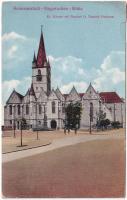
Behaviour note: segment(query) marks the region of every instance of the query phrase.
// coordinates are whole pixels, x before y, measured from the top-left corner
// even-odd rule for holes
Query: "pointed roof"
[[[62,100],[63,99],[64,100],[65,99],[64,96],[61,92],[59,88],[58,87],[57,85],[57,90],[56,88],[55,92],[58,97],[58,98]]]
[[[16,97],[17,95],[18,97],[21,102],[24,97],[24,96],[19,93],[14,89],[10,95],[7,101],[6,102],[7,105],[11,99],[11,98],[15,93]]]
[[[30,94],[30,89],[28,89],[25,95],[26,96]]]
[[[30,91],[29,89],[29,93],[31,96],[35,96],[36,98],[33,86],[33,82],[31,85]]]
[[[56,99],[59,99],[57,95],[55,90],[53,88],[50,92],[49,97],[48,95],[49,100],[52,96],[56,97]]]
[[[41,31],[40,41],[39,45],[37,57],[37,65],[41,67],[43,67],[44,63],[47,62],[45,48],[43,34],[42,29]]]
[[[37,61],[36,56],[34,51],[33,62],[34,63],[38,62]]]
[[[86,91],[86,94],[91,88],[97,95],[97,93],[91,83],[91,81]]]
[[[73,86],[69,94],[74,93],[72,92],[77,93],[78,97],[79,95],[74,85]]]

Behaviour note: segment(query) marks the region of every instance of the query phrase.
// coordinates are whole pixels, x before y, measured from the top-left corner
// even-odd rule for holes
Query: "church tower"
[[[50,64],[48,59],[47,61],[45,47],[44,42],[43,33],[41,29],[41,33],[39,46],[37,56],[37,58],[34,52],[34,55],[32,63],[32,82],[36,97],[38,98],[40,93],[42,89],[46,92],[46,93],[48,96],[51,90],[51,69]]]

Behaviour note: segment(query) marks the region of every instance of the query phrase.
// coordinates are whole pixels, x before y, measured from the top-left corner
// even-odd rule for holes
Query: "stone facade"
[[[120,121],[125,127],[125,105],[124,101],[120,98],[116,92],[108,92],[100,93],[96,92],[91,83],[85,93],[78,93],[74,86],[69,94],[62,94],[58,87],[56,90],[51,90],[51,67],[49,61],[46,56],[44,41],[43,37],[43,33],[41,31],[41,35],[37,57],[36,59],[35,53],[33,58],[32,67],[32,81],[31,86],[28,90],[25,96],[23,96],[14,90],[11,94],[5,105],[4,110],[4,127],[13,127],[15,126],[18,130],[20,127],[20,123],[22,118],[24,118],[29,128],[43,127],[47,126],[49,128],[64,128],[65,116],[65,108],[68,103],[73,102],[80,102],[82,106],[82,115],[80,124],[80,128],[88,128],[90,123],[90,105],[92,105],[93,109],[92,126],[96,125],[97,120],[100,110],[103,110],[104,113],[106,113],[106,118],[112,121]]]

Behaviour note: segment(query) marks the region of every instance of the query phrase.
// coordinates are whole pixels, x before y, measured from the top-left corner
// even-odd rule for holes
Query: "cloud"
[[[3,68],[4,70],[12,68],[15,68],[19,66],[20,65],[22,65],[23,68],[24,63],[22,62],[29,63],[29,58],[33,59],[32,58],[33,52],[34,52],[33,48],[35,45],[35,39],[31,38],[27,38],[26,36],[18,34],[19,33],[13,32],[9,32],[11,33],[5,33],[2,37],[2,62]]]
[[[75,87],[78,93],[79,92],[85,92],[88,86],[89,85],[85,82],[71,82],[67,84],[62,86],[60,89],[62,93],[69,93],[71,90],[74,85]]]
[[[84,65],[85,67],[84,61],[80,58],[72,56],[61,57],[57,57],[57,58],[51,55],[48,56],[48,57],[50,61],[52,69],[52,83],[53,87],[56,87],[58,85],[60,88],[62,85],[66,85],[71,82],[76,81],[74,82],[84,81],[84,79],[87,79],[85,68]],[[57,76],[57,80],[56,82],[56,78]]]
[[[124,56],[125,56],[124,52],[120,51],[112,51],[104,60],[100,67],[96,72],[97,76],[95,77],[93,81],[93,85],[96,89],[101,90],[109,90],[120,83],[125,81],[125,68],[124,70],[125,65]]]
[[[71,72],[75,71],[80,73],[78,74],[81,74],[79,70],[79,69],[83,71],[81,72],[84,72],[83,64],[83,60],[80,58],[75,57],[71,56],[61,57],[56,58],[50,55],[48,57],[50,61],[50,62],[54,69],[57,68],[57,69],[63,71],[61,72],[67,73],[71,71]]]
[[[9,33],[5,33],[2,37],[3,42],[4,41],[13,40],[26,40],[27,38],[26,37],[15,32],[11,32]]]
[[[9,58],[14,58],[18,49],[19,48],[15,45],[11,46],[12,47],[8,50],[8,54]]]

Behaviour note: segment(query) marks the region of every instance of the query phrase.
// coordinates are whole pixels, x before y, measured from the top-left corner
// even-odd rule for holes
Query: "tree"
[[[96,123],[97,128],[102,128],[103,129],[105,123],[104,120],[106,117],[106,113],[102,112],[104,111],[102,110],[101,109],[97,115],[97,125]]]
[[[68,104],[66,108],[65,109],[66,120],[65,121],[65,125],[67,129],[78,129],[80,128],[81,112],[81,103],[77,102],[76,103],[72,103]]]

